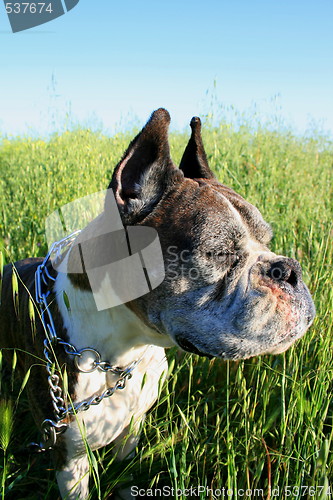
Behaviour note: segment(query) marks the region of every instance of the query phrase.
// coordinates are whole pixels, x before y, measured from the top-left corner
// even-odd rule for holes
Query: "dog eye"
[[[206,255],[209,259],[213,259],[224,266],[229,268],[235,266],[238,262],[240,260],[240,256],[236,253],[214,252],[209,251],[205,253],[207,254]]]

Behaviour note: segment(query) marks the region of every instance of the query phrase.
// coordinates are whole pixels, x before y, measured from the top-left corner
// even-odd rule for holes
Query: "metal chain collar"
[[[118,390],[124,389],[127,380],[131,378],[133,369],[140,363],[141,358],[133,362],[125,368],[115,367],[106,361],[102,361],[100,353],[95,349],[89,347],[78,350],[71,344],[58,337],[56,331],[47,299],[51,292],[49,286],[50,282],[55,282],[55,278],[49,274],[47,265],[51,255],[55,254],[54,263],[61,259],[64,251],[70,246],[80,231],[76,231],[58,242],[54,243],[41,265],[37,268],[35,276],[35,296],[40,312],[40,318],[45,331],[44,354],[48,376],[49,393],[52,401],[55,419],[45,419],[42,424],[43,442],[39,444],[31,443],[29,447],[41,452],[54,447],[58,435],[66,431],[68,424],[62,421],[70,415],[75,415],[79,412],[88,410],[91,406],[100,404],[105,398],[109,398]],[[57,364],[54,349],[56,345],[62,345],[66,354],[74,357],[74,363],[79,372],[91,373],[97,369],[113,373],[119,377],[114,386],[108,388],[99,395],[94,395],[87,399],[77,403],[66,404],[60,384],[60,377],[55,373]],[[87,354],[90,361],[87,367]]]

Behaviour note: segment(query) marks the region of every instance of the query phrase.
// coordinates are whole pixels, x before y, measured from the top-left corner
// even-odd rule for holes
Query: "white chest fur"
[[[157,398],[159,380],[168,369],[163,347],[168,347],[173,344],[168,338],[147,327],[137,316],[124,305],[98,312],[92,294],[74,287],[66,274],[59,273],[56,281],[55,288],[58,306],[68,333],[70,343],[78,349],[92,347],[100,353],[103,361],[109,361],[112,365],[125,367],[135,360],[141,360],[134,370],[131,378],[127,382],[125,389],[116,391],[110,398],[105,398],[99,405],[93,406],[88,410],[79,414],[64,435],[66,442],[68,455],[73,457],[82,455],[85,451],[85,446],[81,436],[84,435],[92,449],[96,449],[116,439],[129,424],[131,420],[140,421]],[[114,386],[117,379],[117,375],[97,369],[90,373],[79,373],[75,391],[75,402],[79,402],[98,394],[102,394],[106,388]],[[63,298],[63,291],[65,291],[70,305],[68,310]]]

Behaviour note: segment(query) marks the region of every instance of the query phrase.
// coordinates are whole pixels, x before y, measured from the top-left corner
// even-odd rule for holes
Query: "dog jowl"
[[[276,354],[284,351],[303,335],[312,322],[315,314],[314,306],[297,261],[271,252],[268,247],[273,233],[256,208],[216,179],[208,164],[201,137],[201,124],[198,117],[191,120],[192,134],[178,169],[171,160],[168,139],[169,113],[161,108],[153,113],[145,127],[131,143],[114,171],[101,214],[84,228],[64,255],[60,271],[47,264],[48,301],[57,335],[86,355],[100,355],[105,364],[88,363],[92,370],[82,370],[69,351],[58,345],[55,349],[60,366],[67,366],[69,386],[68,407],[74,402],[86,401],[115,385],[118,372],[109,367],[127,367],[136,365],[124,389],[112,393],[112,397],[99,397],[98,403],[75,415],[67,413],[63,420],[67,427],[58,437],[53,449],[60,491],[64,498],[87,498],[89,465],[85,440],[93,450],[112,442],[120,460],[136,447],[140,426],[146,412],[157,399],[159,380],[167,370],[164,348],[176,345],[185,350],[202,355],[236,360],[263,354]],[[77,244],[94,238],[113,216],[115,202],[124,228],[131,226],[153,228],[159,239],[165,268],[165,279],[149,292],[124,304],[97,309],[89,276],[84,272],[73,272],[78,257]],[[42,358],[46,331],[38,319],[32,337],[29,313],[29,293],[34,294],[35,274],[41,259],[29,259],[16,263],[19,278],[20,322],[13,301],[11,266],[4,269],[2,297],[0,308],[1,348],[16,348],[29,354],[23,359],[26,371],[34,362],[34,355]],[[34,366],[28,384],[29,399],[38,423],[53,416],[53,408],[44,366]],[[97,238],[91,252],[106,255],[105,240]],[[130,426],[138,431],[123,446],[122,441]],[[132,498],[124,490],[121,498]]]

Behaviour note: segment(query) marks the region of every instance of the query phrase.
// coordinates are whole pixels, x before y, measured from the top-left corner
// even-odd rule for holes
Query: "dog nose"
[[[296,288],[299,282],[302,278],[302,271],[299,263],[295,260],[290,258],[280,260],[272,263],[266,274],[273,280],[277,282],[284,283],[282,282],[288,283],[295,288]]]

